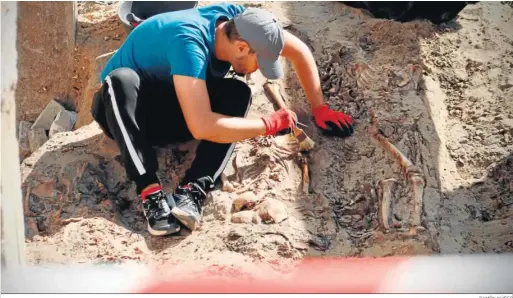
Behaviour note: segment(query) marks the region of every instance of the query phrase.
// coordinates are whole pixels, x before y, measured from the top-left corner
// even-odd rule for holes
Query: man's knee
[[[116,102],[119,107],[123,106],[130,102],[137,100],[138,92],[140,85],[140,78],[138,74],[133,70],[129,68],[124,67],[122,68],[118,68],[112,71],[106,76],[104,84],[106,84],[107,92],[108,95],[111,100]]]

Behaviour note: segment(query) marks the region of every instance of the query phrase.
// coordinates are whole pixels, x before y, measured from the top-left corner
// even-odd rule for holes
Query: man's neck
[[[215,35],[214,45],[215,55],[218,60],[224,61],[228,61],[228,57],[229,55],[227,49],[227,47],[230,41],[229,40],[226,35],[224,31],[224,26],[226,25],[226,21],[224,20],[218,20],[216,24]]]

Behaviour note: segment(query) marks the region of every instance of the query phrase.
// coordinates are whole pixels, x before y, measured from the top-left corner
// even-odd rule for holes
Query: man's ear
[[[244,41],[237,41],[237,49],[238,53],[242,53],[249,52],[249,50],[250,48],[248,43]]]

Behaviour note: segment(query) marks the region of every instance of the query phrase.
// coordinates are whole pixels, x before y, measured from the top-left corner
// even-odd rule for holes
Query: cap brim
[[[276,80],[282,77],[284,73],[283,74],[283,69],[279,59],[274,60],[270,59],[263,58],[257,55],[257,59],[259,67],[260,70],[264,77],[271,80]]]

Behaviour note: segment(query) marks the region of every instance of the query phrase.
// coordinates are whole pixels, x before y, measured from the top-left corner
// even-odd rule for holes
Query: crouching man
[[[276,80],[284,74],[278,57],[283,56],[291,61],[312,107],[312,113],[319,128],[343,137],[353,134],[353,122],[351,117],[341,112],[331,110],[324,102],[317,69],[312,55],[307,46],[297,38],[281,28],[272,14],[264,10],[228,4],[216,4],[188,10],[160,14],[148,19],[136,27],[106,65],[101,75],[102,87],[95,95],[92,108],[92,114],[107,136],[115,140],[119,148],[129,179],[135,182],[138,194],[141,198],[149,232],[153,235],[166,235],[179,232],[181,224],[194,231],[200,222],[202,205],[207,193],[214,188],[232,153],[236,142],[262,135],[274,135],[296,124],[296,115],[289,110],[283,109],[259,118],[246,118],[251,102],[252,96],[250,88],[240,80],[224,78],[231,66],[239,74],[249,74],[259,69],[266,78]],[[165,194],[156,175],[158,167],[157,157],[153,147],[191,140],[201,140],[196,152],[196,157],[177,189],[172,194]]]

